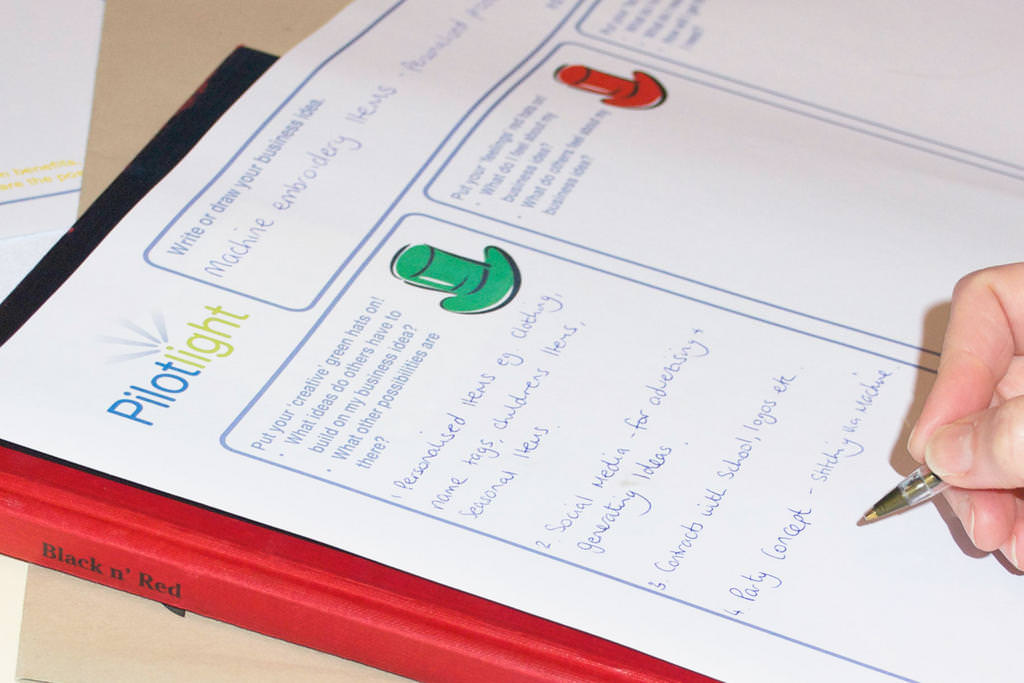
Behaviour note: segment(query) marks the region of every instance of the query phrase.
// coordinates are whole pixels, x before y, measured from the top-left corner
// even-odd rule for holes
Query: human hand
[[[924,462],[951,487],[944,494],[974,544],[983,551],[999,550],[1018,569],[1024,568],[1024,382],[1024,262],[980,270],[963,278],[955,287],[937,378],[911,435],[907,448],[914,459]]]

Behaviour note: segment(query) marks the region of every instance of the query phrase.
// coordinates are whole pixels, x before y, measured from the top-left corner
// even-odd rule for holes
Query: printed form
[[[1015,671],[1004,655],[1020,640],[1009,617],[1024,608],[1019,579],[996,558],[972,551],[941,502],[865,528],[855,524],[868,505],[912,467],[903,444],[937,364],[944,304],[956,279],[972,269],[1007,261],[1024,248],[1022,103],[1005,97],[1022,78],[1011,28],[1024,22],[1020,9],[929,5],[930,23],[879,2],[767,9],[714,0],[470,0],[385,2],[358,1],[276,64],[0,351],[2,439],[319,541],[592,633],[727,681],[997,680]]]

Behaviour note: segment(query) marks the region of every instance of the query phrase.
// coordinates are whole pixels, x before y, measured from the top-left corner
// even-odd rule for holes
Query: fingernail
[[[906,446],[909,453],[911,450],[911,446],[914,442],[914,438],[917,428],[916,423],[910,432],[910,433],[907,439],[907,443]]]
[[[1017,554],[1016,534],[1014,534],[1011,539],[1011,542],[1009,550],[1009,555],[1008,559],[1019,572],[1021,569]]]
[[[970,469],[973,458],[972,445],[973,425],[969,423],[955,423],[938,429],[928,441],[925,447],[925,461],[932,471],[940,477],[965,473]]]
[[[969,510],[968,521],[966,529],[965,529],[971,541],[971,543],[977,547],[974,534],[975,520],[974,508],[972,504]]]

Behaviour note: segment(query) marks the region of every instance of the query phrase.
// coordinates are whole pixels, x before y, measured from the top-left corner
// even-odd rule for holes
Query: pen
[[[920,466],[908,475],[894,488],[875,503],[869,511],[864,514],[861,523],[870,523],[896,512],[931,499],[949,486],[925,466]]]

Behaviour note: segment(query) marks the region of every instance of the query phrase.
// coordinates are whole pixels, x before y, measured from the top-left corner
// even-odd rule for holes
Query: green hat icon
[[[484,248],[484,262],[463,257],[426,244],[406,245],[396,253],[391,262],[391,271],[397,277],[415,286],[450,293],[440,304],[445,310],[458,313],[479,313],[494,310],[508,303],[517,293],[521,280],[518,268],[510,256],[503,250],[492,245]]]

